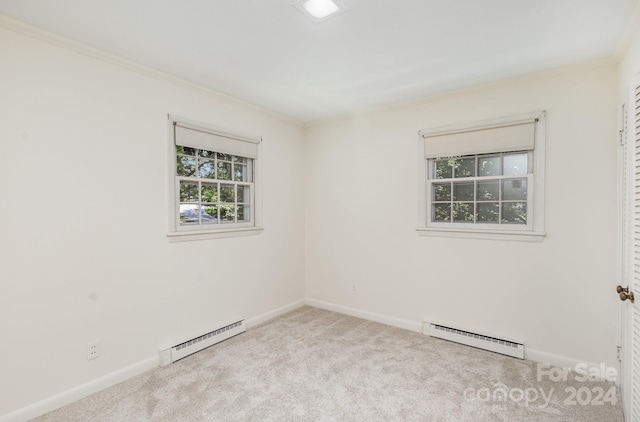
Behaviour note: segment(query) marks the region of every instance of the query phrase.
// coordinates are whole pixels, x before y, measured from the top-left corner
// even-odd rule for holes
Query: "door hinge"
[[[622,146],[625,144],[625,131],[623,130],[619,130],[618,134],[619,136],[619,145]]]
[[[617,360],[620,361],[622,360],[621,354],[622,352],[622,348],[621,346],[617,346]]]

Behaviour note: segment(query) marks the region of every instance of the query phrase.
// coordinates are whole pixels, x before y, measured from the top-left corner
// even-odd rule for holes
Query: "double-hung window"
[[[545,112],[451,127],[421,130],[421,185],[424,189],[424,196],[421,201],[418,232],[426,235],[465,236],[538,240],[544,235],[543,222],[544,120]]]
[[[257,191],[257,167],[260,139],[236,134],[230,132],[170,118],[170,163],[172,170],[170,212],[170,236],[182,236],[193,234],[201,235],[252,231],[258,229],[256,222],[258,216]]]

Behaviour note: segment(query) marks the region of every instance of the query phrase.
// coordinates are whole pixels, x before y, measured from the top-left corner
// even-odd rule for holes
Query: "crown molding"
[[[640,32],[640,3],[638,3],[635,8],[631,16],[624,32],[617,45],[613,55],[614,59],[618,61],[622,60],[624,56],[627,52],[631,44],[634,39]]]
[[[302,122],[298,120],[280,113],[220,92],[193,82],[191,82],[122,57],[50,32],[32,25],[8,17],[0,14],[0,27],[13,32],[33,38],[82,55],[106,62],[110,64],[166,83],[234,105],[240,105],[285,122],[291,124],[302,127]]]
[[[445,100],[464,97],[511,85],[513,86],[537,80],[543,80],[569,74],[609,67],[616,67],[620,62],[611,56],[579,63],[566,65],[554,68],[532,72],[478,84],[467,87],[439,92],[418,98],[382,106],[375,107],[357,112],[349,113],[303,123],[305,130],[326,124],[332,124],[340,122],[347,122],[360,117],[368,117],[391,111],[406,110]]]

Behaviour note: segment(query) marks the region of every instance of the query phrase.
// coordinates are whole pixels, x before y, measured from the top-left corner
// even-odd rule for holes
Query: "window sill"
[[[532,242],[541,242],[546,235],[546,232],[530,231],[474,230],[464,229],[430,228],[424,227],[419,227],[416,230],[420,236],[448,237],[455,238],[472,238],[477,239],[502,240]]]
[[[244,228],[235,228],[212,230],[197,230],[189,231],[171,232],[167,233],[167,236],[171,242],[177,242],[203,240],[220,238],[241,237],[260,234],[265,229],[262,227],[246,227]]]

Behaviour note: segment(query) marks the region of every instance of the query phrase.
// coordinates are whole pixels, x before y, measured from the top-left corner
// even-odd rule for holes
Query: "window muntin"
[[[531,152],[526,151],[443,157],[428,159],[429,167],[427,184],[428,212],[427,221],[429,226],[452,227],[460,225],[468,225],[492,227],[503,227],[507,226],[511,229],[529,228],[531,219],[529,216],[532,180]]]
[[[178,211],[179,227],[201,228],[214,229],[224,225],[228,227],[229,225],[241,227],[253,225],[254,171],[254,160],[250,158],[208,150],[176,145],[176,184],[179,188],[177,194],[179,207]]]

